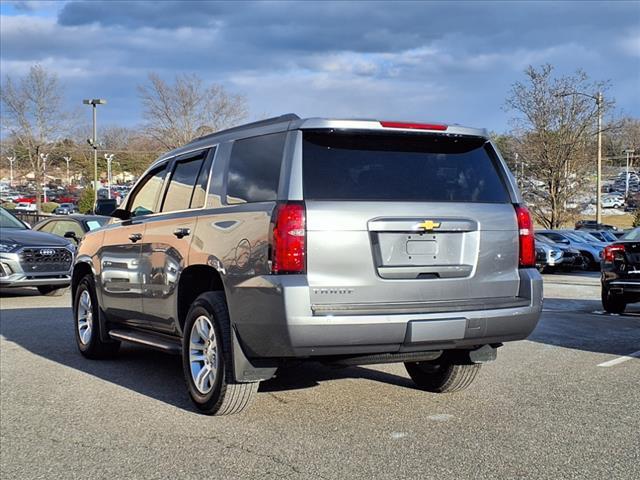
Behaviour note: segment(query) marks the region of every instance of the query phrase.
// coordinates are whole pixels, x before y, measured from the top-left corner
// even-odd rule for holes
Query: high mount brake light
[[[612,244],[605,247],[603,254],[603,258],[605,262],[614,262],[616,253],[624,253],[625,249],[623,245]]]
[[[526,207],[516,205],[515,208],[517,218],[519,237],[519,268],[529,268],[535,266],[535,242],[533,224],[530,213]]]
[[[286,202],[277,205],[274,215],[271,249],[271,271],[275,274],[302,274],[306,272],[306,212],[304,202]]]
[[[412,129],[423,130],[427,130],[446,131],[448,127],[447,125],[437,124],[405,123],[407,122],[380,121],[381,126],[387,128]]]

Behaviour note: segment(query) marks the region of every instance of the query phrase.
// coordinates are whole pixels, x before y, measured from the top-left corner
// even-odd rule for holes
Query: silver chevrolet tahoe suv
[[[261,380],[271,379],[278,367],[293,361],[317,361],[336,366],[402,362],[418,388],[432,392],[452,392],[470,385],[482,363],[495,359],[502,342],[525,339],[535,327],[541,311],[542,281],[536,269],[532,222],[509,171],[484,130],[449,125],[357,120],[305,119],[289,114],[205,136],[160,157],[142,176],[108,226],[85,236],[78,248],[72,279],[73,305],[77,346],[87,358],[113,356],[122,341],[134,342],[181,355],[188,391],[197,408],[208,414],[236,414],[248,405]]]

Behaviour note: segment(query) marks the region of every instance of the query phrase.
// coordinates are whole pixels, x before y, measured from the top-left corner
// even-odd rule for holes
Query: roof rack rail
[[[233,132],[243,130],[250,128],[260,127],[287,121],[300,120],[299,116],[293,113],[288,113],[279,116],[266,119],[222,130],[198,137],[189,142],[187,145],[219,135]]]

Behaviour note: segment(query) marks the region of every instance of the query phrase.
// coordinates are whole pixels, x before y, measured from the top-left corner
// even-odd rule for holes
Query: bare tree
[[[623,156],[626,150],[634,150],[635,156],[640,155],[640,119],[629,117],[624,117],[613,125],[609,126],[609,130],[605,136],[604,141],[604,147],[607,156],[614,157]]]
[[[42,186],[44,178],[43,163],[41,156],[51,143],[58,139],[65,130],[65,123],[68,117],[62,106],[62,89],[56,75],[48,72],[39,65],[34,65],[22,79],[15,80],[8,76],[0,94],[2,109],[1,121],[3,131],[9,133],[19,148],[23,151],[29,162],[35,177],[37,206],[40,211]]]
[[[149,73],[148,84],[139,86],[138,92],[144,108],[145,130],[147,134],[166,148],[172,149],[184,144],[199,136],[214,132],[236,124],[248,115],[245,96],[228,93],[223,86],[216,84],[205,85],[200,77],[194,74],[177,75],[174,84],[168,84],[155,73]]]
[[[594,136],[596,132],[597,107],[595,101],[586,96],[574,94],[579,92],[591,95],[607,90],[607,83],[591,81],[585,72],[579,71],[572,75],[554,76],[552,65],[544,65],[538,69],[530,67],[525,71],[526,81],[515,83],[506,102],[506,109],[517,114],[512,120],[514,142],[513,146],[525,168],[528,185],[526,198],[536,219],[547,228],[558,228],[577,212],[570,207],[591,181],[595,166]],[[609,99],[601,107],[605,112],[614,105]]]

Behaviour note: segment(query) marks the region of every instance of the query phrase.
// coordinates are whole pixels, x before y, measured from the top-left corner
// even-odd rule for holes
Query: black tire
[[[40,294],[48,296],[62,296],[65,292],[67,289],[67,287],[63,287],[43,286],[38,286],[37,288],[40,293]]]
[[[239,383],[235,382],[233,371],[231,332],[229,315],[224,292],[207,292],[200,295],[194,302],[190,308],[186,318],[183,336],[182,361],[184,374],[189,394],[197,409],[208,415],[227,415],[239,413],[249,406],[257,391],[259,382],[245,383]],[[216,348],[215,361],[217,366],[215,376],[208,392],[204,393],[196,386],[193,376],[190,355],[192,351],[191,346],[191,338],[195,322],[203,316],[208,319],[214,330]]]
[[[586,264],[586,270],[594,271],[599,270],[600,270],[600,266],[599,262],[596,262],[593,256],[589,253],[585,252],[581,252],[581,254],[585,260]]]
[[[607,288],[603,286],[601,293],[602,304],[604,309],[609,313],[621,314],[625,311],[626,307],[626,303],[622,297],[611,294]]]
[[[103,321],[100,310],[96,294],[94,280],[92,275],[88,274],[81,279],[76,290],[73,302],[74,328],[76,344],[82,355],[91,359],[101,359],[113,357],[118,351],[120,346],[120,342],[113,340],[106,342],[100,338],[100,322]],[[80,314],[79,303],[86,291],[91,301],[91,315],[88,323],[91,323],[91,331],[89,336],[81,338],[79,323],[80,323]]]
[[[407,371],[418,388],[426,391],[438,393],[450,393],[466,389],[473,382],[480,370],[480,364],[471,364],[457,365],[444,361],[440,363],[431,361],[433,362],[406,362],[405,365]]]

